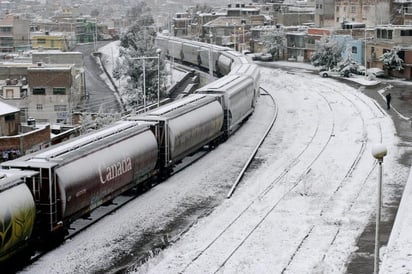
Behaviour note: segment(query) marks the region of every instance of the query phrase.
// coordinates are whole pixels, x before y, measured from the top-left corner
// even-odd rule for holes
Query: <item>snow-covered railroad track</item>
[[[356,241],[367,222],[374,204],[370,199],[374,193],[372,172],[375,165],[373,158],[367,153],[372,143],[381,141],[385,132],[381,130],[387,118],[373,102],[352,88],[331,79],[314,78],[310,75],[263,69],[263,86],[273,94],[279,106],[279,116],[275,126],[256,157],[262,161],[258,168],[247,173],[234,197],[209,217],[199,223],[168,250],[142,268],[146,272],[187,273],[212,272],[237,273],[312,273],[316,271],[327,273],[335,272],[342,273]]]
[[[333,109],[330,102],[322,94],[317,95],[324,100],[323,105],[330,111],[329,115],[324,115],[332,118],[326,124],[322,122],[322,117],[318,117],[316,128],[313,130],[310,140],[297,156],[289,162],[281,174],[270,182],[267,187],[238,214],[203,250],[201,250],[183,270],[182,273],[191,273],[198,268],[197,261],[203,261],[202,257],[214,256],[218,254],[221,262],[217,269],[211,271],[215,273],[219,272],[237,251],[260,226],[285,198],[299,186],[303,184],[304,179],[310,171],[311,167],[322,154],[328,145],[334,135],[334,131],[335,123],[333,117]],[[298,174],[298,179],[281,194],[273,193],[274,186],[279,184],[291,172]],[[251,222],[247,223],[246,221],[252,213],[252,216],[256,211],[260,211],[260,219],[255,223]],[[240,238],[233,239],[231,231],[242,227],[245,231]],[[224,255],[219,252],[221,245],[227,245],[228,243],[231,247],[231,253]],[[261,205],[263,200],[270,200],[271,205],[262,211]],[[312,155],[304,160],[303,154]],[[314,146],[315,143],[321,144],[321,146]]]
[[[344,176],[339,183],[323,204],[319,211],[319,218],[333,218],[333,209],[339,201],[341,193],[339,192],[345,188],[359,189],[354,195],[348,199],[345,199],[345,205],[341,209],[341,214],[346,215],[352,208],[359,198],[359,196],[366,184],[372,172],[375,169],[377,162],[374,162],[370,167],[367,175],[362,182],[351,183],[351,177],[358,167],[362,158],[370,155],[365,151],[368,143],[368,132],[366,120],[369,119],[378,119],[380,114],[383,114],[380,108],[373,108],[361,97],[357,94],[346,94],[331,86],[331,90],[335,93],[341,96],[348,101],[359,114],[359,118],[362,124],[362,129],[361,131],[364,138],[360,145],[358,153],[354,155],[354,158],[351,163]],[[305,243],[310,241],[311,234],[315,234],[314,238],[316,238],[316,234],[323,230],[316,227],[320,225],[312,225],[307,234],[303,236],[296,250],[292,255],[290,260],[281,273],[293,273],[297,270],[292,267],[294,259],[299,256],[302,259],[309,255],[308,252],[314,252],[309,247],[305,247]],[[329,246],[332,248],[342,228],[342,222],[337,221],[334,229],[328,232],[333,232]],[[312,269],[315,271],[322,266],[325,262],[329,248],[325,247],[322,258]],[[380,136],[379,141],[382,141],[382,129],[379,122],[377,125],[378,136]],[[365,114],[357,104],[359,104],[369,109],[370,113]],[[304,254],[299,254],[300,252]]]
[[[237,177],[236,180],[232,186],[226,198],[230,198],[234,192],[241,179],[242,179],[246,172],[248,168],[251,164],[255,157],[259,149],[268,135],[270,131],[273,127],[276,121],[278,113],[278,107],[276,104],[276,102],[271,94],[266,90],[262,88],[261,88],[265,93],[265,95],[269,96],[273,103],[274,109],[275,110],[273,114],[273,116],[270,123],[268,124],[267,128],[262,137],[258,143],[248,159]]]

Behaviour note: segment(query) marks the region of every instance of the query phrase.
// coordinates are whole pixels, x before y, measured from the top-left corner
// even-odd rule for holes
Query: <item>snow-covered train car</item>
[[[225,134],[228,136],[234,132],[253,111],[255,102],[254,81],[252,77],[241,75],[232,75],[230,74],[197,90],[196,93],[201,94],[209,94],[219,96],[223,96],[222,104],[225,112],[225,124],[224,122]]]
[[[35,223],[36,211],[34,200],[29,188],[33,187],[34,183],[37,178],[37,172],[16,170],[4,170],[0,169],[0,263],[4,262],[19,253],[27,247],[32,234]]]
[[[254,104],[255,106],[258,97],[260,93],[260,77],[261,77],[260,73],[260,69],[256,64],[252,63],[246,63],[248,64],[243,64],[234,66],[231,71],[229,75],[241,75],[248,76],[252,78],[254,82],[254,95],[255,99]]]
[[[214,97],[205,95],[197,94],[180,99],[145,114],[127,118],[130,120],[139,121],[152,122],[157,133],[160,152],[160,165],[163,170],[169,170],[182,159],[206,145],[212,142],[222,134],[221,130],[223,125],[224,115],[222,107],[219,101]]]
[[[19,168],[25,170],[33,170],[39,172],[41,178],[34,188],[40,190],[34,192],[37,208],[39,212],[40,230],[46,234],[53,232],[61,232],[75,219],[88,213],[102,204],[112,199],[124,191],[142,182],[151,177],[157,163],[158,149],[156,138],[147,124],[125,121],[121,121],[115,125],[96,132],[73,139],[61,144],[42,151],[24,156],[15,160],[2,163],[2,168]]]

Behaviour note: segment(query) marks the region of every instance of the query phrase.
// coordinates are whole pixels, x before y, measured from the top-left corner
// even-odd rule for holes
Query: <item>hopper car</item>
[[[166,36],[158,35],[155,42],[165,56],[206,69],[213,63],[214,74],[222,77],[190,94],[153,110],[121,120],[105,128],[67,141],[37,152],[0,164],[0,264],[7,261],[16,254],[27,252],[33,240],[61,241],[71,223],[124,192],[135,187],[147,187],[168,177],[175,166],[188,156],[205,147],[212,148],[229,138],[253,112],[259,92],[259,69],[249,58],[228,48]]]

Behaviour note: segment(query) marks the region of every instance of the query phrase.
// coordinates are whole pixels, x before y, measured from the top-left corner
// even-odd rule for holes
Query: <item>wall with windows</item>
[[[52,123],[70,123],[71,115],[70,117],[71,109],[76,102],[72,98],[73,91],[72,88],[72,75],[74,68],[73,64],[59,67],[53,67],[42,65],[39,66],[28,69],[28,80],[30,87],[30,96],[31,98],[28,113],[35,113],[36,120],[43,121],[49,121]]]
[[[381,27],[377,27],[375,32],[375,36],[378,41],[383,41],[392,42],[398,44],[412,44],[412,26],[379,26]]]

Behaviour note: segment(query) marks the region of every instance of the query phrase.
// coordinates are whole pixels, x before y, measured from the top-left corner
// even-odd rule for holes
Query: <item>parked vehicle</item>
[[[385,74],[384,70],[383,70],[379,68],[368,68],[366,71],[367,76],[380,77],[384,77],[385,75]]]
[[[319,75],[325,78],[328,77],[338,77],[343,76],[343,73],[339,71],[332,69],[333,70],[328,70],[319,72]]]

